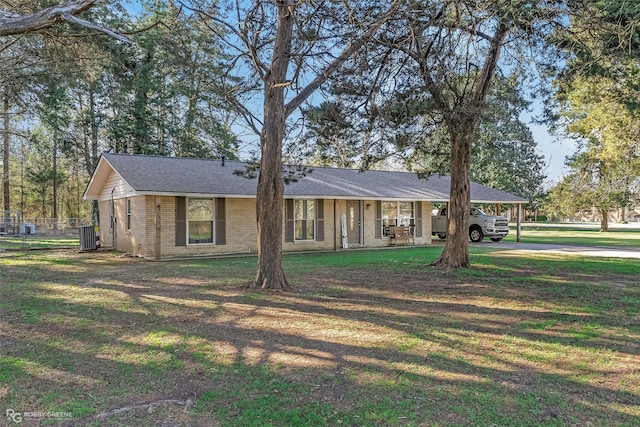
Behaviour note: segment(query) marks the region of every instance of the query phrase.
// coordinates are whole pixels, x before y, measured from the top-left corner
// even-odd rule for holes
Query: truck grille
[[[495,222],[495,226],[508,226],[508,220],[504,219],[496,219]]]

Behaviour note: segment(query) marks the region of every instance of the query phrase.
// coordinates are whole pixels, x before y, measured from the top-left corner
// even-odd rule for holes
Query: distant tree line
[[[234,90],[235,81],[223,74],[220,64],[227,60],[219,41],[197,15],[185,13],[172,2],[140,1],[126,6],[118,2],[92,7],[83,13],[83,20],[126,34],[131,44],[68,20],[28,35],[7,36],[0,41],[0,119],[3,144],[3,206],[5,210],[18,210],[28,217],[67,217],[88,216],[91,206],[79,200],[101,152],[108,150],[126,153],[196,157],[217,157],[224,154],[229,159],[238,158],[239,139],[232,130],[234,114],[224,100],[225,94]],[[16,1],[10,13],[24,15],[44,9],[50,2]]]

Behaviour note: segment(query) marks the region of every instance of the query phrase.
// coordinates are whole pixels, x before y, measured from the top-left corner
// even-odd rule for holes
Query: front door
[[[346,205],[347,209],[347,236],[349,245],[357,245],[361,243],[361,232],[360,201],[348,200]]]

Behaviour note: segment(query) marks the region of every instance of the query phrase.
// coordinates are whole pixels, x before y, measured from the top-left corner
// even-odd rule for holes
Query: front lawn
[[[0,410],[23,414],[41,412],[42,418],[24,418],[24,425],[154,426],[159,425],[202,426],[337,426],[498,425],[502,426],[575,425],[640,425],[640,262],[629,260],[496,251],[489,244],[471,247],[472,268],[455,271],[438,271],[426,265],[437,256],[442,247],[423,247],[285,256],[285,269],[296,290],[287,294],[243,289],[255,273],[255,257],[154,262],[102,252],[80,254],[76,251],[0,253]]]

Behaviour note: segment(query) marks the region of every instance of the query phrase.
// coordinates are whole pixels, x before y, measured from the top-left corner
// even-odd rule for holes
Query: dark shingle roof
[[[226,160],[224,167],[220,160],[167,157],[105,153],[102,160],[108,162],[112,167],[136,192],[151,194],[199,194],[242,197],[255,197],[257,186],[257,179],[248,179],[233,173],[245,169],[246,163]],[[419,179],[415,173],[386,171],[366,171],[362,172],[358,170],[320,167],[311,167],[311,172],[294,183],[285,186],[285,195],[290,197],[305,196],[320,198],[386,199],[409,200],[445,201],[449,199],[450,177],[433,175],[428,179]],[[471,202],[527,203],[526,200],[514,195],[473,183],[471,183]]]

